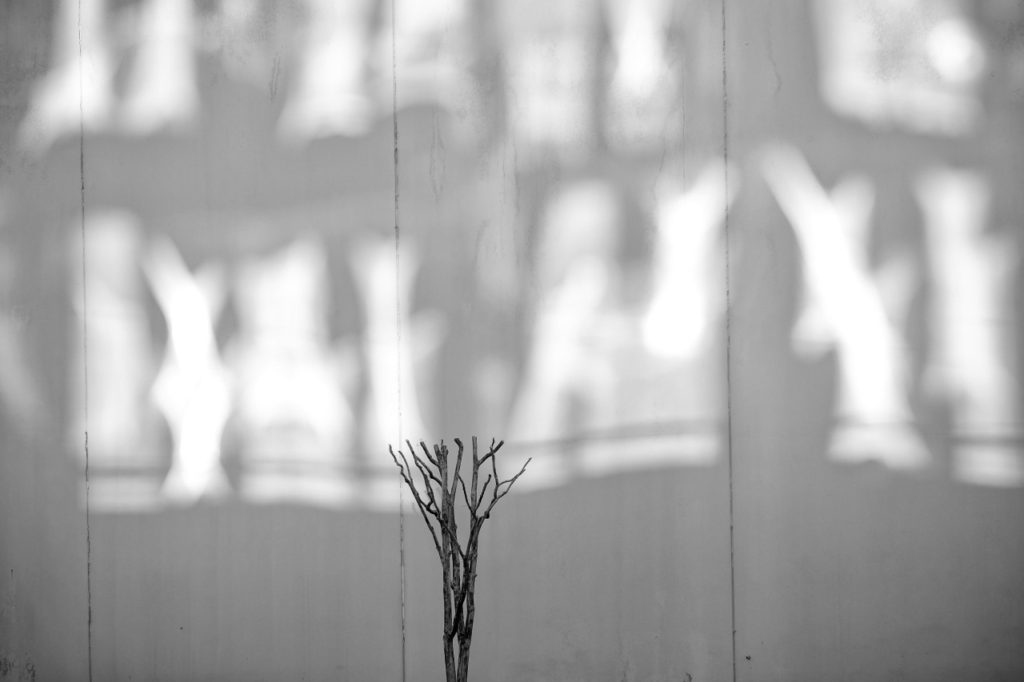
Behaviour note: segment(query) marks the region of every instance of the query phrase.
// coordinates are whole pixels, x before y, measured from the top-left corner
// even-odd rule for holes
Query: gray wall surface
[[[327,1],[56,0],[0,3],[0,680],[442,680],[440,573],[431,543],[387,456],[388,442],[502,437],[503,473],[535,459],[484,529],[471,679],[496,681],[1024,680],[1024,272],[1020,252],[1024,223],[1024,12],[1015,3],[909,2],[894,11],[882,0],[449,2]]]

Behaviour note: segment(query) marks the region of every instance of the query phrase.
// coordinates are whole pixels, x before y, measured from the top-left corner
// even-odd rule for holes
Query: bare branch
[[[436,467],[440,468],[439,462],[432,456],[428,447],[424,441],[420,441],[421,448],[422,448],[428,460]]]
[[[459,451],[453,463],[444,441],[440,441],[431,448],[420,440],[421,456],[410,440],[405,441],[412,457],[412,463],[400,447],[397,452],[391,445],[387,448],[405,486],[409,488],[420,514],[429,530],[442,567],[445,662],[448,682],[465,682],[469,649],[472,639],[475,616],[475,586],[482,528],[498,501],[510,492],[516,482],[525,472],[532,459],[528,459],[513,477],[503,480],[498,476],[496,455],[505,442],[492,439],[489,450],[481,457],[478,441],[475,435],[472,440],[472,468],[469,476],[461,469],[467,449],[460,438],[453,439]],[[458,490],[460,486],[469,517],[469,533],[464,544],[459,538]],[[456,672],[453,646],[456,638],[459,642],[458,667]],[[487,463],[490,459],[490,471],[480,471]]]
[[[429,488],[430,486],[429,480],[433,480],[441,487],[442,483],[438,477],[417,455],[413,454],[413,460],[416,466],[419,470],[426,486]]]
[[[400,462],[393,449],[389,444],[389,451],[399,470],[401,476],[407,485],[413,491],[414,497],[418,497],[411,479],[411,469],[405,456],[401,449],[398,451],[402,461]]]
[[[469,505],[474,515],[478,504],[478,500],[477,493],[480,463],[478,453],[478,447],[477,436],[472,436],[472,460],[473,464],[472,477],[472,504]]]
[[[503,440],[496,443],[493,437],[489,451],[480,461],[481,465],[489,459],[494,460],[497,453],[501,448],[505,444]]]
[[[508,486],[504,492],[499,495],[499,499],[510,491],[512,486],[525,472],[530,462],[532,462],[532,457],[527,459],[518,473],[510,479],[502,482],[502,485],[507,484]]]
[[[409,440],[405,440],[410,450],[411,455],[418,466],[423,463],[421,458],[417,455],[414,447]],[[424,463],[421,473],[424,467],[430,473],[430,477],[440,485],[442,484],[436,474],[428,467],[427,468]],[[429,453],[424,444],[423,448],[427,455],[427,461],[436,468],[437,464],[430,458]]]
[[[416,500],[418,505],[428,512],[440,521],[438,506],[432,489],[427,478],[428,471],[424,472],[424,467],[414,451],[412,453],[414,462],[424,479],[424,484],[429,501],[424,503],[416,487],[411,478],[412,474],[411,468],[405,455],[401,447],[398,452],[404,464],[404,468],[395,455],[393,448],[389,444],[389,450],[393,459],[398,466],[401,475]]]
[[[437,465],[440,472],[442,480],[446,485],[442,487],[446,487],[447,475],[447,450],[442,442],[440,445],[434,444],[434,455],[437,461]]]
[[[389,451],[393,459],[398,467],[402,478],[412,493],[418,508],[431,534],[436,549],[439,556],[443,556],[441,543],[433,526],[429,521],[428,512],[430,512],[428,504],[424,503],[407,472],[409,471],[407,459],[401,449],[399,449],[405,468],[400,463],[392,447],[389,444]],[[440,519],[434,514],[435,518],[440,522]]]
[[[467,487],[464,480],[460,476],[459,480],[462,488],[463,498],[467,506],[471,513],[475,511],[473,503],[471,503],[469,495],[467,491]],[[474,478],[476,473],[474,469]]]
[[[479,508],[484,498],[488,486],[493,479],[492,475],[489,472],[485,481],[480,491],[474,510],[475,513]]]
[[[500,499],[509,493],[514,484],[525,472],[528,465],[533,459],[529,457],[518,473],[511,478],[496,484],[494,489],[492,501],[485,512],[484,517],[489,516],[490,512]],[[504,491],[499,492],[502,486],[507,486]]]
[[[458,448],[458,453],[455,468],[452,477],[452,484],[450,494],[453,498],[454,497],[458,483],[461,477],[460,470],[463,458],[464,450],[462,442],[456,437],[455,442]]]
[[[443,558],[443,553],[441,543],[436,531],[430,522],[427,512],[423,507],[418,505],[419,510],[422,517],[429,530],[437,553],[439,558]]]
[[[439,507],[432,487],[426,484],[426,493],[429,499],[429,503],[425,509],[432,514],[439,521],[441,520]]]
[[[484,459],[490,458],[491,463],[491,467],[495,485],[492,491],[492,499],[491,508],[497,501],[497,494],[501,484],[501,480],[498,474],[496,466],[496,457],[494,457],[495,450],[492,449]]]
[[[437,518],[444,532],[448,537],[452,547],[458,555],[458,556],[464,560],[465,556],[465,552],[460,545],[456,531],[442,518]]]

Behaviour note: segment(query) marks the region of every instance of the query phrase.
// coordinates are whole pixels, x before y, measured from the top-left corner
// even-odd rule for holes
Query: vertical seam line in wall
[[[90,511],[90,466],[88,437],[89,417],[88,354],[88,327],[86,257],[86,192],[85,169],[84,80],[83,42],[82,37],[82,6],[79,0],[78,5],[79,110],[80,117],[79,124],[80,218],[82,274],[82,337],[83,359],[83,439],[84,461],[84,494],[86,546],[87,642],[87,672],[89,682],[93,681],[92,643],[93,625],[91,582],[92,560]]]
[[[726,342],[725,347],[727,458],[728,487],[729,548],[731,650],[732,681],[737,681],[737,651],[735,560],[734,481],[732,398],[732,314],[731,269],[731,234],[729,216],[730,203],[729,176],[728,94],[727,25],[727,0],[721,0],[722,48],[722,123],[724,191],[723,218],[725,245],[725,326]]]
[[[398,431],[398,446],[402,445],[402,375],[401,352],[401,286],[399,176],[399,134],[397,96],[397,67],[396,26],[397,0],[391,0],[390,17],[392,72],[393,173],[394,199],[395,289],[396,342],[395,351],[396,373],[396,404]],[[404,493],[402,482],[399,477],[399,549],[400,571],[400,617],[401,639],[401,681],[406,682],[406,579]]]

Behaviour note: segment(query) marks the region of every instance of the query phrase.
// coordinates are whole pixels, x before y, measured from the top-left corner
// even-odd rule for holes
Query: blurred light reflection
[[[764,175],[797,237],[802,257],[806,306],[796,326],[799,346],[834,344],[838,353],[838,397],[829,457],[844,462],[875,460],[897,469],[923,468],[930,456],[915,430],[907,395],[907,374],[904,349],[898,330],[904,326],[904,320],[891,321],[874,275],[869,269],[867,254],[874,191],[865,179],[849,178],[829,193],[818,182],[805,160],[793,149],[778,147],[765,152]],[[813,332],[818,338],[807,338]]]
[[[31,333],[13,306],[0,311],[0,405],[10,420],[26,424],[27,414],[71,414],[61,426],[77,453],[87,406],[94,504],[99,508],[155,508],[212,498],[394,509],[399,494],[385,444],[475,429],[507,440],[507,466],[536,457],[520,491],[643,469],[719,465],[727,445],[727,369],[742,383],[745,357],[726,365],[726,325],[743,319],[748,274],[775,257],[757,251],[766,233],[780,225],[793,252],[795,301],[773,300],[767,318],[798,308],[777,358],[795,387],[808,367],[826,367],[833,396],[810,396],[806,428],[827,430],[823,457],[830,465],[878,462],[896,475],[939,470],[948,448],[951,477],[976,486],[1024,487],[1018,307],[1020,214],[991,209],[1012,184],[994,174],[1005,145],[979,142],[1000,120],[983,83],[1001,58],[960,2],[816,0],[773,69],[811,53],[817,81],[808,93],[780,79],[776,102],[806,107],[778,127],[758,111],[754,127],[738,113],[728,159],[722,158],[720,43],[707,37],[707,11],[666,0],[552,0],[484,5],[457,0],[394,3],[316,0],[283,3],[59,0],[55,12],[51,64],[34,88],[19,134],[21,145],[44,172],[78,181],[79,133],[100,178],[89,190],[83,246],[76,213],[64,215],[71,273],[50,273],[79,317],[63,342],[89,369],[88,399],[77,369],[57,381],[33,357]],[[14,298],[33,281],[11,253],[57,213],[20,205],[2,217],[0,295]],[[393,124],[400,127],[400,240],[393,236]],[[736,88],[751,87],[749,57],[736,42]],[[46,382],[70,385],[69,405],[46,405]],[[891,210],[906,203],[920,211],[920,234],[908,213]],[[4,204],[18,204],[18,192],[0,191]],[[726,283],[726,243],[733,278]]]
[[[977,35],[963,15],[964,3],[956,0],[815,0],[814,9],[821,36],[819,43],[822,64],[821,83],[826,100],[840,114],[852,116],[876,128],[903,127],[926,133],[967,134],[977,127],[979,114],[976,90],[984,68],[984,52]]]
[[[1024,432],[1021,428],[1022,406],[1017,378],[1019,343],[1014,343],[1012,322],[1014,267],[1020,263],[1017,242],[1009,235],[996,235],[990,231],[988,206],[990,199],[989,181],[977,172],[935,167],[917,179],[916,189],[926,220],[928,243],[927,250],[937,289],[932,313],[937,340],[925,374],[930,387],[949,400],[953,411],[953,449],[955,474],[964,481],[983,485],[1024,486]]]

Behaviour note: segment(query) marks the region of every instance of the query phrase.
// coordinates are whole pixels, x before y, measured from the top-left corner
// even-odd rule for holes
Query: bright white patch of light
[[[231,388],[229,375],[219,356],[213,326],[225,290],[218,271],[209,270],[193,275],[172,243],[167,238],[156,238],[143,262],[143,268],[167,323],[168,339],[166,358],[153,387],[153,400],[167,418],[174,442],[172,466],[164,485],[164,493],[171,501],[190,502],[206,495],[219,495],[227,492],[228,484],[220,463],[222,433],[231,409]]]
[[[301,141],[338,134],[352,136],[365,133],[370,127],[374,113],[365,82],[367,75],[367,56],[371,40],[370,29],[373,4],[370,0],[310,0],[307,7],[311,15],[299,62],[296,86],[280,118],[279,131],[286,140]]]
[[[986,59],[983,46],[962,18],[948,18],[935,26],[928,34],[926,44],[928,57],[935,69],[948,81],[956,83],[968,83],[977,79],[986,67]]]
[[[130,131],[141,134],[148,134],[166,127],[176,128],[192,123],[196,118],[199,105],[194,60],[195,20],[192,0],[147,0],[141,9],[138,53],[120,112],[121,123]]]
[[[766,180],[795,233],[801,250],[807,301],[817,308],[818,325],[827,324],[838,351],[839,380],[835,427],[829,453],[837,461],[877,460],[895,468],[919,468],[927,464],[931,456],[911,425],[912,415],[906,396],[904,349],[896,326],[890,321],[879,287],[867,265],[869,227],[874,199],[872,187],[857,177],[842,183],[830,194],[823,188],[800,153],[793,148],[778,146],[765,151],[763,166]],[[819,328],[819,341],[827,337]]]
[[[43,79],[36,84],[29,110],[20,129],[21,143],[30,150],[40,153],[64,135],[77,134],[81,128],[87,131],[99,130],[108,126],[113,114],[115,61],[108,33],[107,18],[107,0],[60,0],[55,19],[52,59],[53,66]]]
[[[650,305],[642,321],[642,337],[647,350],[660,357],[679,359],[692,358],[699,353],[706,338],[708,327],[719,313],[713,302],[718,299],[717,290],[725,285],[720,272],[722,245],[720,228],[727,208],[737,190],[736,181],[726,190],[724,163],[717,161],[709,164],[701,173],[694,187],[666,201],[657,212],[657,234],[654,259],[654,291]]]
[[[1013,282],[1017,251],[1012,240],[987,233],[989,192],[986,180],[975,172],[934,168],[917,180],[917,193],[926,221],[929,257],[936,287],[932,317],[937,336],[926,372],[926,387],[949,400],[953,410],[954,468],[957,477],[976,484],[1024,486],[1024,430],[1020,421],[1024,408],[1013,371],[1019,351],[1012,342]]]

